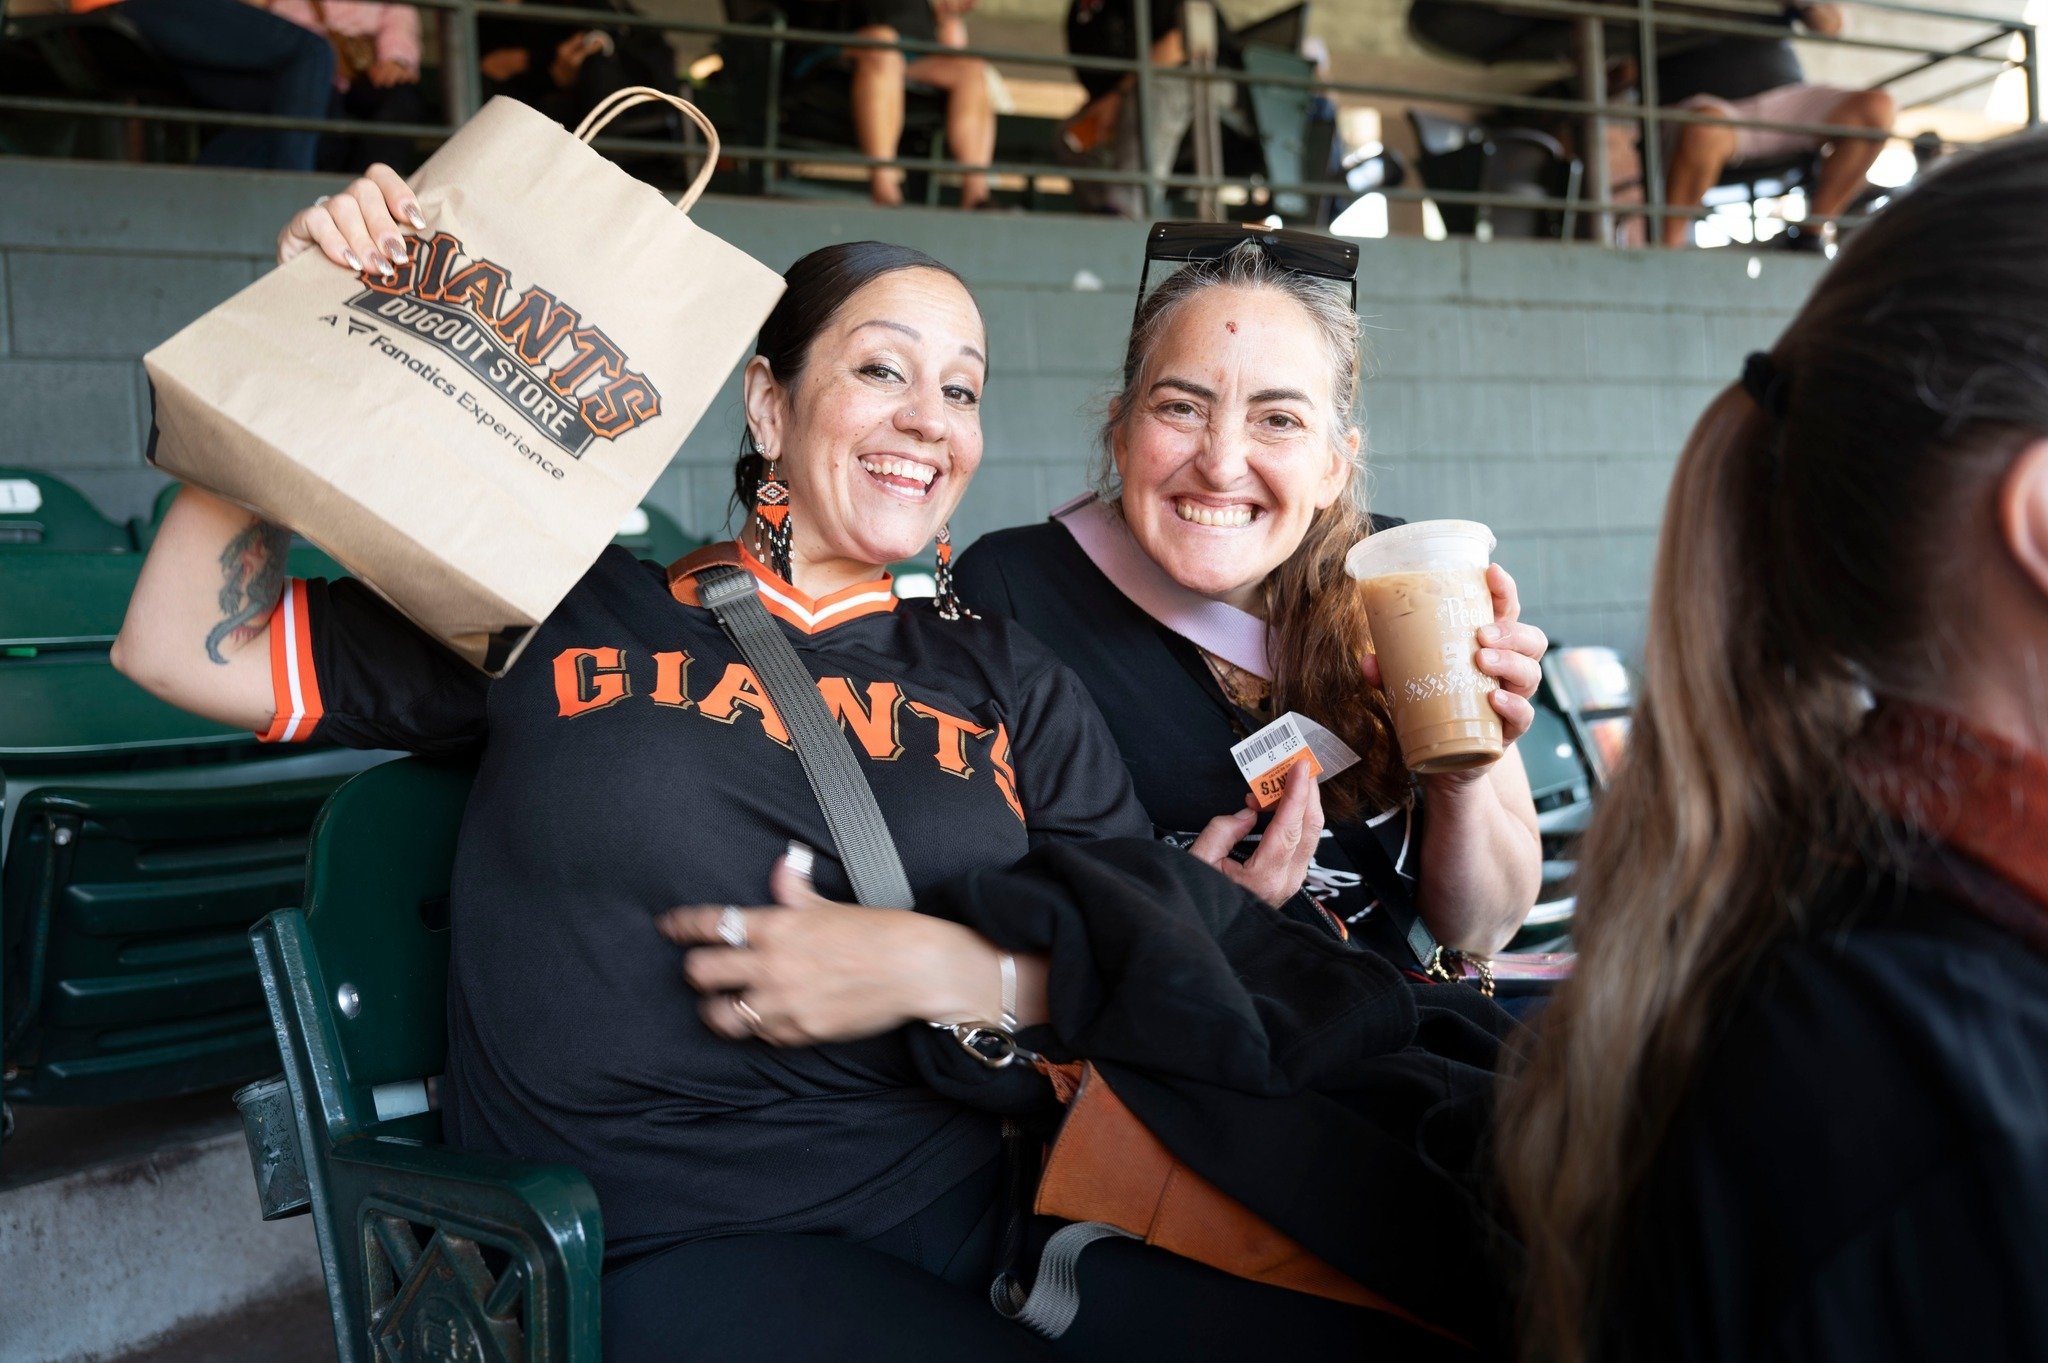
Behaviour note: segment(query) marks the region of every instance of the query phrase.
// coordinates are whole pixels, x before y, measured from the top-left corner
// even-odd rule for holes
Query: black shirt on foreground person
[[[600,1197],[610,1260],[731,1231],[805,1231],[862,1240],[904,1220],[995,1158],[997,1121],[935,1094],[920,1081],[900,1033],[812,1048],[729,1041],[708,1031],[679,969],[682,953],[656,933],[653,917],[678,903],[764,902],[766,874],[793,835],[818,849],[815,880],[827,895],[852,898],[820,809],[767,701],[709,611],[682,601],[657,565],[607,550],[495,683],[461,662],[355,581],[290,583],[271,620],[277,720],[267,737],[432,752],[485,743],[454,866],[446,1121],[451,1142],[468,1148],[576,1165]],[[897,602],[883,578],[813,601],[747,560],[848,732],[918,890],[979,867],[1008,864],[1042,841],[1145,832],[1115,749],[1078,682],[1031,638],[1002,620],[941,621],[930,602]]]
[[[1771,951],[1727,1010],[1622,1233],[1595,1358],[1740,1363],[1756,1360],[2015,1360],[2048,1359],[2048,1238],[2036,1215],[2048,1202],[2048,810],[2048,764],[1968,731],[1961,745],[1914,748],[1906,784],[1936,790],[1935,806],[1961,813],[1946,837],[1928,833],[1899,801],[1889,866],[1852,865],[1812,909],[1813,929]],[[1895,709],[1873,726],[1900,734],[1910,723]]]
[[[1010,618],[1047,644],[1083,682],[1115,736],[1138,796],[1160,837],[1186,847],[1213,816],[1243,806],[1247,787],[1228,750],[1261,723],[1226,697],[1194,644],[1155,621],[1114,586],[1060,523],[1048,521],[983,535],[961,558],[956,577],[961,597],[976,610]],[[1374,950],[1406,968],[1419,966],[1402,933],[1415,914],[1414,890],[1424,816],[1419,801],[1358,822],[1326,827],[1303,891],[1281,911]],[[1375,530],[1403,523],[1395,518],[1374,516]],[[1257,835],[1238,850],[1248,855]]]
[[[2038,1088],[2040,1058],[2048,1049],[2048,964],[1937,892],[1890,878],[1839,896],[1832,912],[1857,921],[1840,939],[1791,945],[1776,953],[1706,1064],[1644,1196],[1615,1287],[1604,1359],[1737,1360],[2039,1359],[2048,1356],[2048,1255],[2041,1226],[2023,1213],[2048,1202],[2048,1120]],[[1673,1233],[1697,1213],[1698,1235]]]

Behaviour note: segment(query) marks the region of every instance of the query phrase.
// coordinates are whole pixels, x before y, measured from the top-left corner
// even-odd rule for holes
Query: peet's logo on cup
[[[504,396],[543,437],[578,459],[595,439],[615,439],[660,414],[661,396],[644,375],[634,371],[621,348],[570,306],[536,284],[514,294],[509,270],[487,259],[464,254],[462,242],[447,232],[417,241],[409,259],[391,280],[365,273],[366,290],[348,301],[351,309],[376,318],[398,333],[412,333],[433,344],[483,383]]]

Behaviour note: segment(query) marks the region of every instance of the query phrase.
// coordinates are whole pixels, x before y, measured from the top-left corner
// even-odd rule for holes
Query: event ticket
[[[1360,761],[1359,755],[1328,729],[1298,712],[1290,711],[1231,748],[1231,755],[1247,781],[1260,808],[1268,808],[1281,797],[1288,769],[1303,764],[1318,781],[1327,780]]]

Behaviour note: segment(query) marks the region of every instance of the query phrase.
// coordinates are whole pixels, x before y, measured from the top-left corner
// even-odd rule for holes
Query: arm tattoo
[[[240,645],[259,634],[282,591],[291,532],[258,519],[228,542],[219,558],[224,580],[217,600],[224,617],[209,631],[205,643],[208,658],[219,666],[229,662],[219,649],[223,642]]]

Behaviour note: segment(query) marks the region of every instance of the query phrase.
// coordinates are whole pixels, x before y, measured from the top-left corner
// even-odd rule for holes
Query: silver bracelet
[[[999,964],[1001,979],[1000,1025],[1002,1030],[1013,1035],[1018,1031],[1020,1026],[1017,1014],[1017,974],[1015,960],[1012,953],[1005,951],[1000,954]]]
[[[980,1063],[994,1070],[1007,1067],[1019,1059],[1034,1060],[1036,1055],[1018,1045],[1014,1036],[1020,1026],[1017,1014],[1017,973],[1013,954],[1005,951],[998,954],[1001,979],[1000,1018],[996,1024],[978,1023],[933,1023],[929,1025],[950,1032],[958,1044]]]

